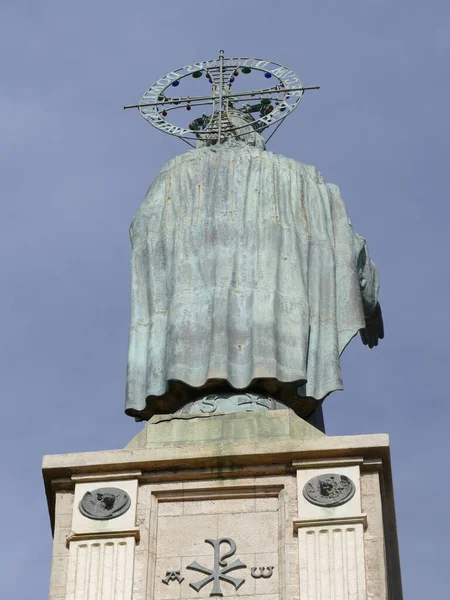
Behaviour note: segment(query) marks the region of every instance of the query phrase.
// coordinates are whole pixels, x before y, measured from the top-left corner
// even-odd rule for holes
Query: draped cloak
[[[375,265],[370,260],[364,239],[353,230],[337,186],[326,183],[317,168],[234,140],[217,147],[198,148],[176,157],[164,166],[150,188],[131,225],[132,259],[132,292],[127,381],[126,413],[140,420],[158,412],[172,412],[182,400],[175,401],[176,387],[200,388],[212,380],[225,381],[233,388],[241,389],[262,378],[274,379],[280,384],[295,384],[297,395],[321,400],[333,391],[343,389],[339,357],[350,340],[365,324],[365,316],[377,305],[378,279]]]

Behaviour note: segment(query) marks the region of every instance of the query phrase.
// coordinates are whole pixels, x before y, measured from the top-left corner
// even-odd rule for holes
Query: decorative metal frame
[[[253,58],[224,58],[224,51],[220,49],[219,58],[194,63],[170,72],[160,79],[147,90],[137,105],[124,106],[124,109],[137,108],[142,116],[153,126],[168,134],[178,137],[190,144],[189,139],[198,139],[207,136],[210,140],[212,135],[216,138],[216,144],[222,143],[231,133],[252,125],[255,130],[260,132],[277,124],[276,128],[266,141],[270,139],[277,129],[298,105],[305,90],[321,89],[317,87],[304,87],[296,73],[284,66],[273,61]],[[209,106],[211,111],[207,128],[193,131],[170,123],[164,118],[171,111],[183,108],[188,110],[198,106]],[[167,95],[167,90],[178,87],[181,80],[187,77],[199,79],[205,75],[212,87],[211,95],[197,96],[174,97]],[[232,125],[227,117],[233,109],[233,104],[256,100],[267,109],[259,118],[251,119],[242,126]],[[240,73],[247,74],[253,71],[262,72],[267,80],[274,79],[276,84],[267,88],[245,92],[232,92],[232,84]]]

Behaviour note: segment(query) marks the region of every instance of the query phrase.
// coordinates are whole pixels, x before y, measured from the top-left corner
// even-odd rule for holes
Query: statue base
[[[227,414],[239,412],[250,412],[272,410],[288,410],[289,406],[277,399],[267,395],[248,392],[236,392],[217,394],[209,394],[187,403],[183,407],[176,411],[176,414],[192,414],[196,413],[201,415],[216,414]],[[325,433],[325,428],[323,416],[322,405],[317,402],[317,409],[310,405],[309,409],[314,411],[308,417],[303,419],[324,433]]]
[[[154,416],[124,450],[45,456],[43,469],[54,537],[50,600],[142,600],[203,599],[212,597],[241,598],[248,600],[401,600],[402,595],[388,439],[386,435],[341,436],[329,437],[298,417],[289,409],[223,414],[184,413]]]

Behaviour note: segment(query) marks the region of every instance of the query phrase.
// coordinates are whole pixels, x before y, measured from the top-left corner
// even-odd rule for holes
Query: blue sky
[[[292,67],[306,85],[321,85],[321,91],[310,93],[270,143],[270,150],[317,166],[328,181],[339,185],[355,228],[367,238],[371,254],[379,269],[387,339],[372,352],[355,339],[342,358],[345,391],[330,396],[324,404],[328,435],[388,432],[391,437],[394,481],[405,598],[414,600],[448,595],[449,404],[448,397],[449,351],[449,183],[450,4],[444,1],[367,0],[203,1],[162,3],[95,0],[4,0],[0,9],[0,45],[2,60],[0,84],[0,184],[1,378],[3,395],[0,440],[3,463],[1,585],[4,596],[28,600],[47,597],[51,556],[51,539],[40,469],[42,454],[122,448],[142,427],[123,415],[129,308],[129,223],[163,162],[184,151],[184,144],[151,128],[135,111],[122,111],[122,105],[136,103],[144,91],[164,73],[194,61],[211,58],[223,47],[226,55],[266,57]]]

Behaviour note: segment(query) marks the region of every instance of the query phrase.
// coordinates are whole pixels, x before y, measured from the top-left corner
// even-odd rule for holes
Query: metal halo
[[[206,105],[211,106],[211,118],[215,113],[221,115],[228,110],[229,102],[241,102],[245,100],[256,101],[274,96],[278,104],[269,113],[254,120],[252,124],[261,130],[282,122],[298,105],[305,89],[318,89],[316,88],[304,88],[298,76],[290,69],[274,61],[245,57],[224,58],[222,50],[219,57],[211,60],[194,63],[172,71],[161,78],[144,93],[139,104],[134,106],[150,124],[165,133],[186,139],[199,139],[203,135],[212,135],[207,129],[194,131],[170,123],[164,117],[170,111],[182,108]],[[181,80],[187,77],[201,78],[205,73],[213,89],[209,96],[174,97],[165,94],[168,88],[176,88]],[[275,84],[268,88],[233,93],[231,89],[235,71],[246,73],[253,71],[263,72],[268,79],[274,78]],[[234,131],[242,127],[234,127]],[[248,123],[241,126],[248,127]]]

